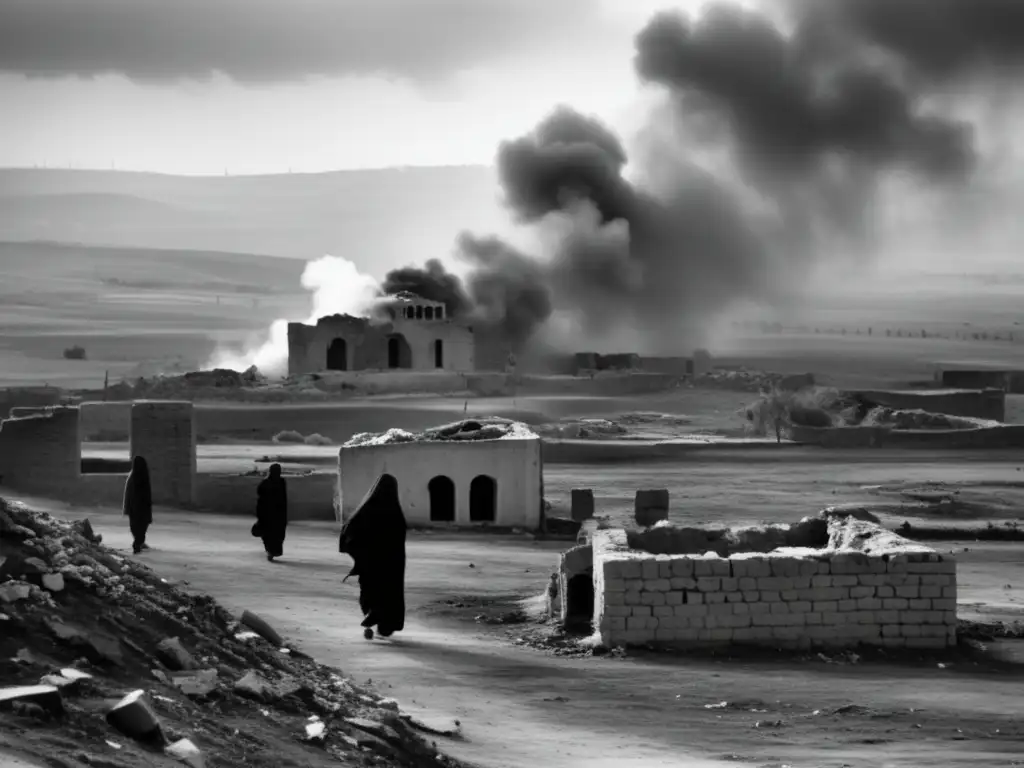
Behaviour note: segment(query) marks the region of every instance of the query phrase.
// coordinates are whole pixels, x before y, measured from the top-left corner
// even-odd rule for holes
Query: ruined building
[[[404,369],[421,371],[440,370],[456,372],[468,372],[476,369],[473,328],[463,321],[450,318],[443,303],[428,300],[410,293],[403,292],[387,298],[380,306],[381,318],[375,319],[341,315],[326,316],[319,319],[315,326],[301,323],[288,323],[289,374],[309,373],[327,370],[343,371]]]

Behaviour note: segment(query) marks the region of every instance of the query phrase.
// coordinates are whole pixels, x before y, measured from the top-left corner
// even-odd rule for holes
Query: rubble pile
[[[205,765],[294,766],[454,766],[453,762],[415,732],[417,721],[401,712],[397,704],[358,687],[338,670],[322,666],[284,642],[263,620],[248,611],[238,620],[208,596],[190,594],[139,564],[104,547],[87,520],[70,523],[0,499],[0,760],[15,753],[48,765],[165,766],[172,759],[195,768]]]
[[[920,409],[902,410],[879,406],[869,411],[860,424],[864,426],[890,426],[898,430],[960,430],[999,426],[999,422],[989,420],[932,413]]]
[[[361,447],[416,442],[439,442],[514,439],[529,439],[537,436],[526,424],[498,417],[486,417],[478,419],[465,420],[415,433],[400,429],[392,428],[380,433],[357,433],[345,443],[343,447]]]
[[[724,389],[736,391],[755,392],[773,388],[785,379],[786,375],[757,370],[752,370],[741,367],[735,369],[715,368],[701,375],[693,377],[690,383],[690,387]]]

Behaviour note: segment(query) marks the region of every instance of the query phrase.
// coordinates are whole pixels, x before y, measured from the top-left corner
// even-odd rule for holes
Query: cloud
[[[207,78],[218,72],[246,84],[292,81],[311,76],[384,75],[421,81],[439,81],[458,71],[508,57],[567,47],[602,23],[595,0],[189,0],[0,0],[0,70],[38,77],[91,76],[118,73],[137,81],[162,82]]]

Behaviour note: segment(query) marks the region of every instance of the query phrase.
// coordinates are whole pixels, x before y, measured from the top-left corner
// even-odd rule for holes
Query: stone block
[[[641,592],[641,605],[651,606],[665,605],[665,598],[664,593],[647,591]]]
[[[756,591],[759,589],[758,584],[758,580],[752,577],[745,577],[738,579],[738,588],[744,592],[751,591]]]
[[[699,577],[697,580],[697,587],[700,592],[708,592],[719,591],[721,588],[721,578],[713,577]]]
[[[695,590],[697,587],[696,579],[689,577],[673,577],[670,581],[670,588],[673,590]]]
[[[799,591],[795,590],[785,590],[781,592],[781,597],[782,601],[787,602],[794,602],[799,600],[800,596]]]
[[[937,638],[915,637],[906,637],[906,647],[913,649],[929,650],[946,648],[947,644],[944,639]]]
[[[671,560],[671,565],[672,577],[692,577],[694,573],[694,561],[690,558],[678,557]]]
[[[638,605],[632,607],[632,616],[639,618],[646,618],[652,616],[652,606],[646,605]]]
[[[704,601],[704,594],[696,591],[689,591],[685,593],[685,599],[687,603],[694,604],[702,604]]]
[[[744,601],[750,603],[754,603],[760,601],[760,591],[743,591],[743,597]]]
[[[839,609],[838,601],[814,601],[812,604],[812,611],[823,614],[831,614],[838,613]]]
[[[743,593],[736,591],[725,593],[726,597],[726,601],[732,603],[743,603]]]
[[[661,579],[670,579],[672,576],[672,565],[671,560],[666,560],[658,559],[659,577]]]
[[[645,582],[648,581],[658,579],[660,575],[659,563],[653,558],[646,558],[641,563],[641,577]]]
[[[818,575],[811,577],[811,586],[814,588],[828,588],[833,586],[833,577],[830,575]]]
[[[725,593],[719,592],[709,592],[704,594],[704,602],[707,604],[721,604],[726,602],[726,597]]]
[[[668,592],[671,588],[670,580],[666,578],[657,579],[645,582],[645,590],[659,592]]]
[[[760,594],[760,600],[766,603],[781,602],[781,597],[780,593],[773,591],[766,591],[762,590]]]
[[[735,592],[738,588],[739,580],[732,577],[725,577],[721,579],[721,590],[724,592]]]
[[[593,518],[595,510],[594,497],[592,489],[571,489],[571,516],[574,521],[582,522]]]
[[[822,614],[814,611],[806,611],[804,615],[805,624],[809,626],[812,625],[821,625],[823,622]]]
[[[746,604],[751,615],[769,614],[771,611],[770,604],[762,602],[754,602]]]
[[[667,489],[661,489],[649,490],[637,490],[635,497],[635,519],[638,524],[645,527],[651,526],[660,521],[668,519],[669,507],[669,494]]]
[[[659,619],[673,616],[674,606],[664,605],[660,605],[652,607],[652,615]]]
[[[888,610],[906,610],[909,606],[907,599],[899,597],[894,598],[887,598],[883,600],[883,609]]]
[[[852,612],[857,610],[857,601],[850,599],[847,599],[838,601],[839,612]]]
[[[673,606],[679,605],[683,603],[683,594],[678,591],[670,591],[665,594],[665,599],[666,605]]]
[[[633,616],[628,618],[626,621],[626,627],[627,631],[638,631],[646,629],[646,618],[644,617]]]
[[[642,562],[634,559],[622,561],[622,577],[625,579],[642,579]]]
[[[777,602],[775,603],[770,603],[770,612],[773,614],[779,614],[790,613],[790,608],[788,603],[782,602]]]

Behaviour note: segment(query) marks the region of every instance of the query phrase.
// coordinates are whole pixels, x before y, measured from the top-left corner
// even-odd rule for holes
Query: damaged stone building
[[[449,317],[444,303],[431,301],[407,292],[403,292],[390,297],[380,305],[382,318],[355,317],[350,315],[333,315],[320,318],[316,324],[288,323],[289,375],[322,371],[399,370],[469,372],[475,369],[474,340],[473,327],[464,322]]]

